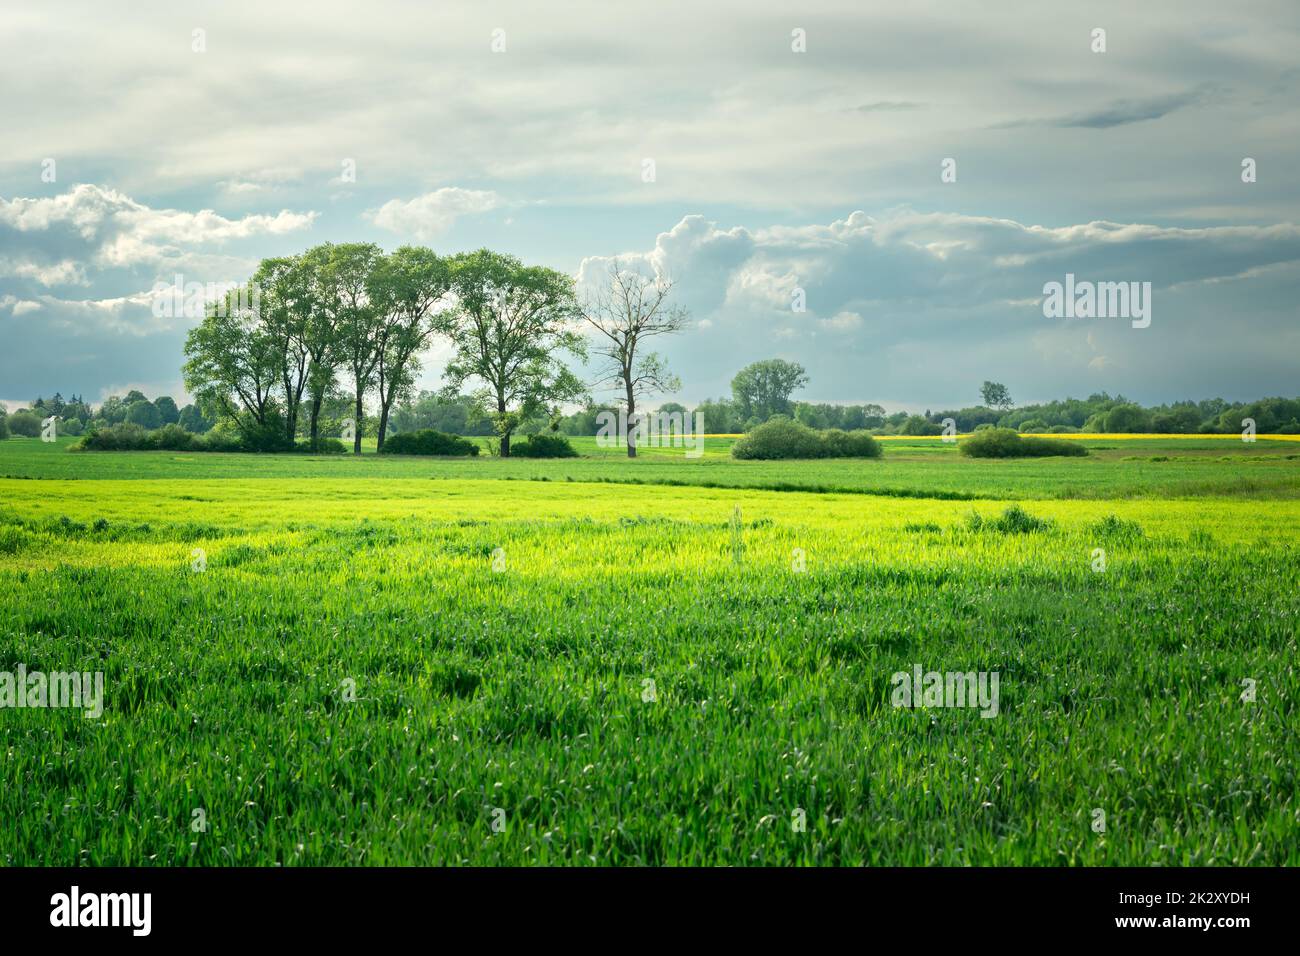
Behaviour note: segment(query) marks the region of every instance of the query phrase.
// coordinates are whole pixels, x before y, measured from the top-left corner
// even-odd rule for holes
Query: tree
[[[661,274],[651,276],[624,270],[616,259],[609,268],[603,285],[587,297],[584,310],[585,321],[598,332],[595,352],[606,360],[595,384],[610,386],[621,392],[627,415],[627,456],[636,458],[637,399],[658,392],[676,392],[680,387],[680,380],[670,373],[663,357],[653,352],[638,355],[638,348],[645,339],[681,331],[689,321],[685,309],[666,303],[674,283]]]
[[[131,404],[127,409],[126,422],[151,430],[160,427],[162,423],[161,415],[156,405],[148,401],[138,401]]]
[[[118,424],[125,420],[127,404],[121,397],[114,395],[106,398],[100,407],[99,416],[111,424]]]
[[[153,402],[158,412],[161,424],[172,424],[178,422],[179,418],[179,409],[174,400],[168,396],[161,396]]]
[[[582,384],[560,360],[561,352],[585,357],[584,342],[572,326],[580,317],[570,277],[543,267],[525,267],[517,258],[485,250],[454,256],[450,261],[451,287],[457,303],[454,321],[449,330],[455,353],[444,374],[448,394],[453,394],[469,379],[484,383],[477,397],[492,418],[503,458],[509,456],[511,433],[526,419],[555,403],[578,400],[584,390]]]
[[[364,416],[364,396],[370,389],[381,352],[381,330],[383,326],[383,313],[371,297],[372,273],[383,254],[377,245],[364,243],[350,243],[331,246],[322,280],[326,300],[334,312],[333,327],[337,336],[338,355],[352,377],[352,394],[354,401],[354,454],[361,454],[362,427]]]
[[[428,248],[405,246],[379,260],[370,277],[370,295],[380,311],[380,325],[376,371],[380,410],[377,438],[377,450],[383,450],[392,405],[398,397],[409,395],[420,367],[419,355],[434,333],[451,331],[453,313],[437,309],[450,289],[451,279],[448,263]]]
[[[302,270],[297,279],[302,282],[302,301],[298,309],[301,325],[296,332],[307,360],[306,392],[310,400],[309,415],[309,442],[311,450],[319,451],[319,425],[322,406],[334,390],[337,370],[343,358],[338,328],[343,307],[336,283],[331,281],[330,263],[333,256],[333,244],[326,243],[309,249],[300,256],[297,268]],[[360,422],[356,422],[358,435],[360,431]]]
[[[1109,433],[1140,433],[1147,432],[1151,426],[1147,413],[1137,405],[1131,404],[1121,404],[1112,408],[1106,413],[1104,421],[1104,432]]]
[[[803,366],[780,359],[770,359],[753,363],[740,371],[731,382],[732,391],[742,419],[746,421],[756,417],[759,422],[765,421],[775,414],[791,415],[793,411],[790,396],[795,390],[807,385],[809,379]]]
[[[274,343],[278,369],[279,384],[283,394],[286,441],[295,443],[303,397],[308,385],[313,365],[312,333],[317,323],[314,312],[313,284],[304,256],[270,258],[262,260],[250,284],[250,291],[256,294],[262,327]]]
[[[177,423],[185,430],[194,434],[203,434],[211,429],[212,423],[206,419],[195,404],[187,404],[180,412]]]
[[[187,360],[182,369],[186,389],[198,399],[200,406],[212,409],[219,415],[232,420],[246,441],[255,447],[283,446],[283,433],[272,443],[271,432],[279,429],[278,408],[274,397],[280,365],[275,339],[260,325],[256,313],[240,304],[233,292],[227,294],[224,307],[212,307],[201,323],[188,332],[184,349]]]
[[[1004,410],[1012,408],[1014,403],[1006,386],[1001,384],[986,380],[981,387],[980,392],[984,405],[990,408]]]
[[[21,409],[7,416],[7,424],[12,435],[34,438],[40,437],[42,426],[42,419],[34,412],[25,409]]]

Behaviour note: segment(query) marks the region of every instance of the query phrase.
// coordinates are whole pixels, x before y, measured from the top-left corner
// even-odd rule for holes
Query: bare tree
[[[685,309],[667,303],[673,287],[671,279],[659,272],[652,276],[623,268],[617,259],[609,267],[603,284],[584,300],[584,318],[599,334],[593,351],[606,361],[595,383],[621,392],[627,415],[627,453],[629,458],[636,458],[637,400],[653,393],[674,392],[680,388],[680,380],[670,372],[664,359],[655,352],[639,352],[642,341],[656,336],[679,332],[686,327],[690,317]]]

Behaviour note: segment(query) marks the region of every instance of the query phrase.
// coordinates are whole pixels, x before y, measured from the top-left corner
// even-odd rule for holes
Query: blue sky
[[[1300,393],[1300,190],[1300,8],[1288,2],[1152,4],[763,2],[621,4],[492,2],[196,3],[47,3],[0,11],[0,75],[5,129],[0,152],[0,400],[20,403],[57,390],[96,399],[133,387],[180,396],[181,345],[192,319],[154,317],[151,291],[159,281],[241,282],[264,256],[296,252],[321,241],[421,242],[445,253],[487,245],[589,280],[610,257],[668,271],[695,326],[662,346],[689,402],[725,392],[736,369],[761,357],[800,361],[812,377],[801,397],[919,409],[972,404],[983,379],[1003,380],[1021,402],[1105,390],[1145,401]],[[1153,319],[1143,330],[1122,319],[1045,319],[1041,288],[1069,273],[1088,280],[1152,282]],[[425,384],[435,385],[445,355],[436,348],[425,358]],[[940,181],[944,159],[956,160],[956,182]],[[1258,181],[1243,183],[1241,162],[1254,159]],[[805,290],[807,311],[790,309],[793,289]],[[1094,52],[1094,29],[1105,29],[1106,52]],[[654,159],[654,182],[643,181],[644,160]]]

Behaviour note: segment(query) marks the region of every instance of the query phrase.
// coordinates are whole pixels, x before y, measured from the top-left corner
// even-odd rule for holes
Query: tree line
[[[268,450],[292,449],[303,422],[311,451],[320,448],[322,410],[342,393],[352,402],[351,436],[354,453],[360,453],[369,397],[377,411],[373,432],[382,450],[396,404],[412,399],[423,355],[437,338],[450,347],[451,357],[442,372],[445,396],[467,393],[476,411],[490,422],[499,455],[509,457],[511,437],[524,422],[543,416],[558,422],[561,406],[581,401],[589,388],[567,365],[566,358],[587,359],[586,327],[597,332],[596,354],[605,361],[597,383],[619,388],[630,415],[643,396],[678,385],[660,356],[642,347],[646,339],[683,329],[687,314],[668,302],[672,281],[611,265],[604,286],[580,303],[571,276],[486,249],[444,257],[424,247],[404,246],[389,254],[368,243],[323,244],[295,256],[264,259],[247,285],[229,291],[186,337],[184,383],[204,411],[234,426],[247,447]]]

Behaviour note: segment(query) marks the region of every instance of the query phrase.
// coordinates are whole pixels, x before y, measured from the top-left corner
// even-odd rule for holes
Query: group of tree
[[[76,395],[66,399],[57,391],[51,398],[38,397],[29,407],[18,409],[6,416],[0,409],[0,415],[6,422],[6,433],[33,438],[41,436],[45,421],[52,417],[56,420],[55,434],[77,436],[87,432],[129,422],[150,430],[174,423],[194,434],[202,434],[212,427],[212,422],[206,419],[194,404],[179,408],[173,398],[164,395],[150,401],[140,390],[131,390],[124,396],[110,395],[97,407]]]
[[[462,434],[491,434],[498,454],[509,457],[512,436],[541,422],[558,431],[562,407],[588,400],[590,387],[616,389],[629,416],[648,395],[680,387],[661,357],[643,347],[647,340],[682,329],[686,313],[668,302],[672,281],[612,263],[603,284],[580,302],[572,276],[485,249],[443,257],[424,247],[405,246],[387,255],[375,244],[325,244],[295,256],[263,260],[248,284],[227,294],[186,337],[184,381],[204,412],[237,431],[245,447],[270,450],[293,449],[302,436],[308,449],[319,450],[330,406],[345,395],[351,406],[347,421],[355,454],[361,451],[363,435],[372,434],[380,451],[389,433],[429,428]],[[436,342],[449,350],[440,393],[414,392],[424,356]],[[586,359],[589,335],[603,364],[594,382],[583,382],[568,361]]]
[[[1120,395],[1112,396],[1103,391],[1082,399],[1069,398],[1015,407],[1006,386],[986,381],[981,389],[982,405],[967,408],[928,413],[914,425],[933,434],[940,433],[944,419],[952,418],[959,432],[969,432],[982,427],[1012,428],[1020,432],[1095,433],[1226,434],[1241,432],[1244,419],[1253,420],[1259,433],[1300,434],[1300,399],[1270,398],[1234,403],[1217,398],[1198,401],[1188,400],[1145,407]]]

